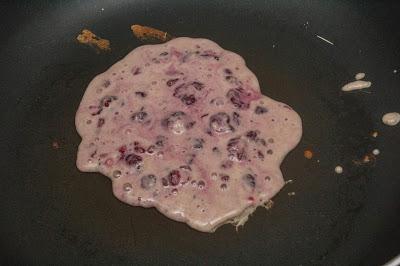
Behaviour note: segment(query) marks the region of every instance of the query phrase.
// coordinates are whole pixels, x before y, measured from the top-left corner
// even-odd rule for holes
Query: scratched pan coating
[[[202,1],[198,2],[170,1],[95,1],[20,1],[0,4],[3,37],[0,42],[1,96],[0,110],[2,125],[1,135],[2,161],[0,238],[2,246],[2,261],[14,264],[190,264],[343,265],[359,265],[382,264],[398,252],[400,187],[398,153],[400,127],[388,128],[380,123],[382,114],[400,109],[400,79],[392,71],[400,66],[398,21],[399,3],[285,2]],[[290,105],[302,116],[304,134],[299,146],[287,156],[282,166],[284,177],[295,180],[283,189],[274,200],[275,204],[271,210],[258,209],[246,225],[237,232],[230,226],[224,226],[212,234],[200,233],[183,224],[171,221],[152,209],[134,208],[122,203],[113,197],[109,180],[99,174],[79,172],[75,167],[76,153],[80,139],[75,130],[74,115],[86,87],[92,78],[105,70],[141,44],[129,31],[132,24],[147,25],[165,30],[176,36],[200,37],[210,39],[243,56],[248,66],[257,76],[264,94]],[[74,40],[83,28],[88,28],[100,36],[111,41],[111,52],[97,53],[91,48],[80,45]],[[359,71],[367,73],[367,79],[373,83],[369,93],[342,93],[339,89]],[[353,161],[361,158],[375,147],[382,151],[374,163],[356,166]],[[303,151],[310,148],[315,155],[310,161],[304,158]],[[334,167],[339,164],[345,169],[342,175],[335,175]],[[321,41],[316,35],[329,39],[334,45]],[[369,137],[372,130],[380,132],[377,138]],[[58,148],[51,146],[54,141],[60,144]],[[288,192],[296,192],[290,198]]]

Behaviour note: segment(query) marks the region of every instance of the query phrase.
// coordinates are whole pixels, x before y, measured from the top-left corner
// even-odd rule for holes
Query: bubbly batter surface
[[[78,152],[77,166],[81,171],[102,173],[112,180],[114,196],[132,206],[154,207],[171,219],[183,222],[200,231],[213,232],[221,225],[227,223],[242,224],[256,207],[268,202],[285,184],[279,167],[285,155],[298,144],[302,133],[301,119],[290,107],[261,94],[257,78],[246,66],[244,61],[239,55],[223,49],[211,40],[181,37],[163,44],[138,47],[106,71],[94,78],[87,88],[76,115],[76,128],[82,139]]]

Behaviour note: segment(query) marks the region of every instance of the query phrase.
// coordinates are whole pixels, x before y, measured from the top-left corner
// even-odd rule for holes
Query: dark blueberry
[[[234,106],[241,109],[245,109],[249,108],[249,104],[242,101],[241,98],[240,88],[236,88],[238,89],[230,89],[227,93],[226,95]]]
[[[200,181],[199,180],[197,184],[200,189],[206,188],[205,187],[205,182],[201,180]]]
[[[224,68],[224,73],[228,75],[231,75],[232,73],[232,71],[231,70],[226,68],[225,70]]]
[[[234,129],[230,124],[230,118],[228,114],[224,112],[220,112],[213,115],[209,118],[209,125],[211,129],[215,132],[220,133],[226,133],[234,131]]]
[[[223,161],[221,165],[221,168],[226,169],[228,169],[232,167],[233,163],[232,161]]]
[[[143,98],[147,96],[147,93],[141,91],[137,91],[136,90],[135,95],[139,96]]]
[[[239,138],[241,137],[237,137],[229,140],[227,146],[228,156],[230,160],[242,161],[247,158],[246,153],[246,146],[244,142]]]
[[[133,153],[130,153],[132,154],[128,154],[125,158],[125,161],[127,164],[139,169],[140,168],[143,161],[143,158],[140,156]]]
[[[200,82],[199,82],[196,81],[192,83],[192,85],[195,89],[199,91],[203,89],[204,88],[204,84]]]
[[[160,147],[164,146],[165,142],[167,139],[166,137],[162,135],[158,135],[156,138],[156,140],[155,145],[159,147]]]
[[[179,170],[172,170],[169,174],[168,179],[169,177],[169,183],[173,186],[177,186],[179,183],[181,179],[181,176]]]
[[[161,182],[162,180],[162,184],[164,187],[168,186],[168,180],[166,178],[162,178]]]
[[[105,80],[103,83],[103,87],[108,88],[111,84],[110,80]]]
[[[256,140],[257,136],[258,136],[258,132],[253,130],[250,131],[249,130],[246,134],[246,137],[253,141]]]
[[[204,139],[200,138],[198,139],[194,139],[193,144],[193,148],[196,149],[202,149],[203,147],[204,141],[205,143]]]
[[[142,188],[147,190],[155,186],[156,184],[156,177],[154,175],[150,174],[148,175],[146,175],[141,178],[141,186]]]
[[[154,145],[150,145],[147,149],[147,153],[152,154],[155,152],[156,147]]]
[[[147,113],[143,111],[139,111],[139,112],[134,113],[131,117],[132,120],[139,123],[143,123],[145,119],[146,119],[148,115]]]
[[[184,131],[193,127],[195,123],[187,114],[181,111],[178,111],[171,114],[165,118],[161,121],[161,125],[165,128],[166,128],[172,131],[173,133],[178,134],[182,134]]]
[[[243,176],[242,179],[245,183],[249,187],[254,189],[256,184],[255,178],[254,176],[250,174],[247,174]]]
[[[194,95],[192,94],[190,95],[184,95],[181,97],[181,101],[185,104],[187,105],[191,105],[196,102],[196,99]]]
[[[97,126],[98,128],[102,127],[105,123],[105,119],[103,118],[99,118],[98,121]]]
[[[100,104],[99,108],[104,107],[102,106],[106,107],[109,107],[110,103],[113,101],[117,100],[117,97],[115,96],[105,96],[100,100]]]
[[[264,107],[260,106],[257,106],[255,109],[255,114],[263,114],[268,112],[268,109]]]
[[[135,75],[137,75],[141,73],[141,70],[138,66],[136,69],[135,67],[132,71],[132,74]]]
[[[265,140],[263,139],[257,139],[257,142],[264,146],[268,145],[267,144]]]
[[[137,146],[135,148],[134,146],[134,151],[138,153],[144,153],[145,151],[145,149],[141,147]]]
[[[125,158],[125,160],[127,164],[136,168],[139,169],[141,168],[143,162],[143,158],[140,156],[132,153],[132,154],[127,155]]]
[[[97,154],[97,150],[96,150],[92,153],[91,153],[90,157],[93,158],[95,158],[93,157]]]
[[[185,125],[186,129],[190,129],[193,128],[193,127],[196,123],[196,121],[192,121],[190,122],[189,122]]]
[[[223,175],[221,175],[221,181],[227,182],[228,180],[229,182],[230,176],[225,174]]]
[[[174,85],[179,79],[180,78],[175,78],[177,79],[171,79],[166,82],[167,86],[170,87]]]
[[[232,120],[236,125],[237,126],[241,125],[240,124],[240,116],[237,112],[233,112],[232,116]]]
[[[226,76],[225,79],[227,81],[232,84],[237,85],[242,85],[242,82],[235,77],[233,76],[228,75],[230,76]]]

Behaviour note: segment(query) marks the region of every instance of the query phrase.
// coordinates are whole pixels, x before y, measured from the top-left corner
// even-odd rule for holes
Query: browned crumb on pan
[[[313,152],[310,150],[305,150],[304,153],[304,157],[307,159],[312,159],[313,155]]]
[[[153,28],[145,26],[143,26],[135,24],[131,26],[131,29],[136,38],[137,38],[141,41],[146,42],[165,42],[170,40],[174,37],[169,34],[169,33]]]
[[[106,39],[103,39],[99,37],[89,30],[87,29],[83,29],[81,33],[77,37],[78,42],[94,47],[99,51],[109,51],[110,49],[110,41]]]
[[[376,156],[372,154],[367,154],[363,156],[363,158],[355,160],[353,160],[353,163],[358,166],[365,165],[374,165],[376,160]]]
[[[274,204],[275,203],[271,200],[266,201],[263,205],[263,207],[267,209],[268,210],[272,208]]]
[[[60,143],[58,141],[54,140],[52,143],[52,148],[56,150],[60,148]]]

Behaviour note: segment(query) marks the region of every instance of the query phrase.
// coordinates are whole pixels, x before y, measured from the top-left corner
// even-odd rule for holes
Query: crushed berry
[[[180,172],[177,170],[172,170],[169,174],[169,183],[173,186],[177,186],[179,184],[181,177]]]
[[[105,123],[105,119],[103,118],[99,118],[98,121],[97,126],[98,128],[102,127]]]

